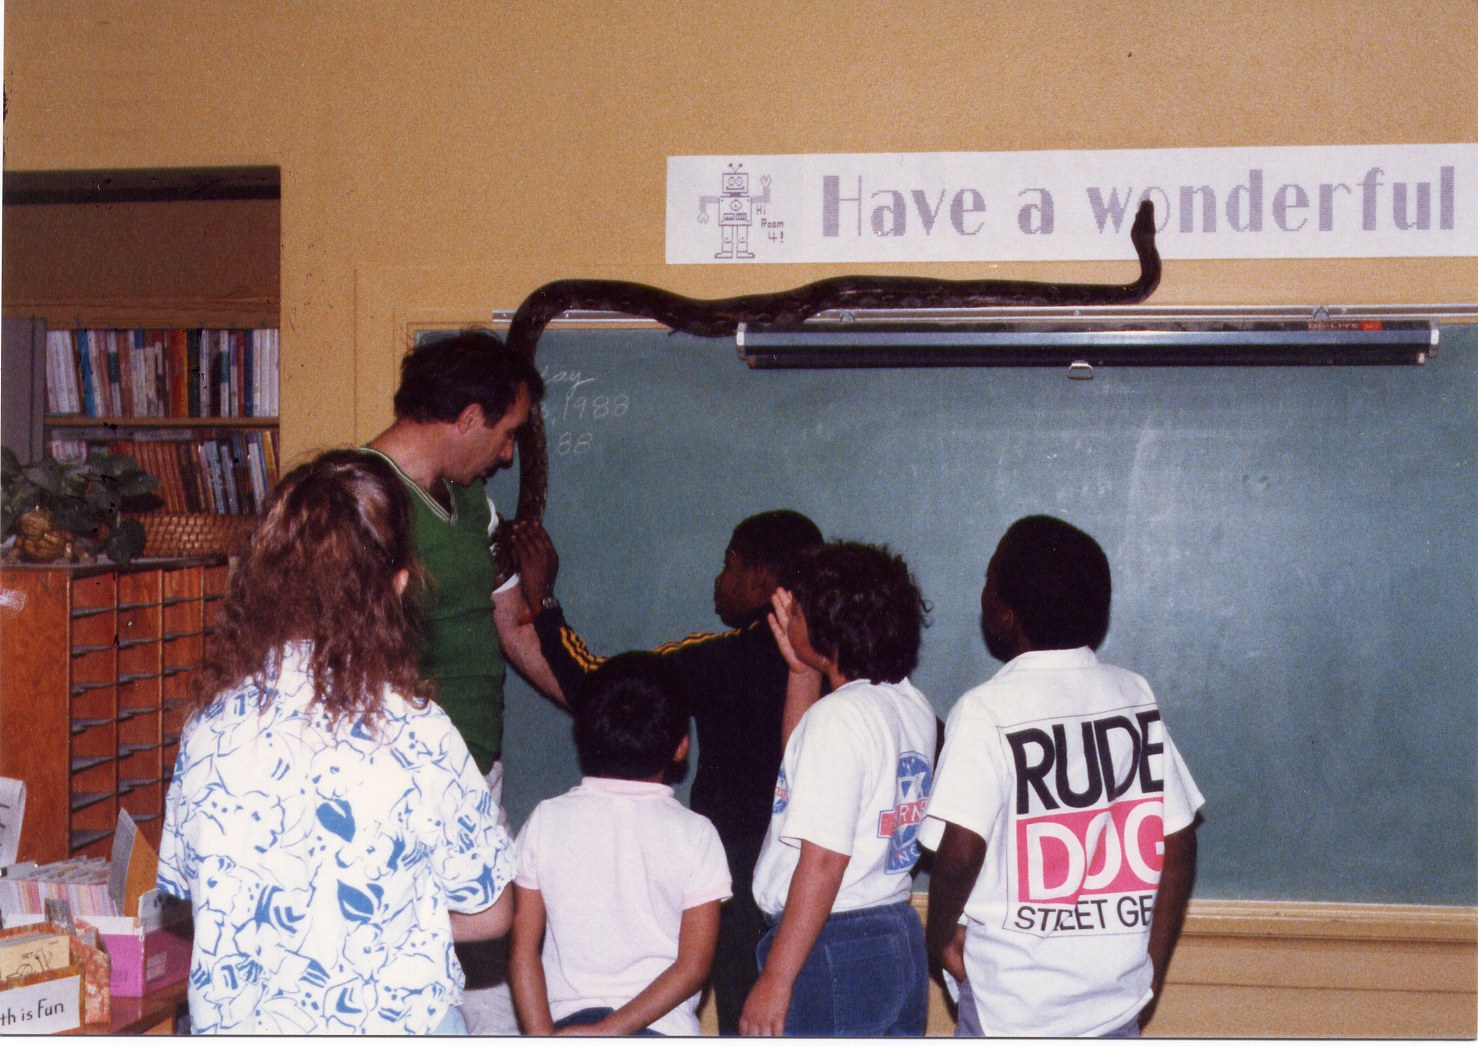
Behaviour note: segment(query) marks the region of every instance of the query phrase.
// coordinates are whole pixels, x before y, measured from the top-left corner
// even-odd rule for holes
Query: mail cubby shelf
[[[52,861],[75,855],[107,856],[120,809],[127,811],[154,845],[158,846],[167,791],[204,646],[226,588],[229,567],[224,557],[135,561],[130,566],[0,566],[0,775],[22,779],[27,784],[27,804],[20,859]]]

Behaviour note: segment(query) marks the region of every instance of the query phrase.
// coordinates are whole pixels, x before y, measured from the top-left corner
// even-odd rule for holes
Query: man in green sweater
[[[461,733],[502,814],[502,747],[505,658],[534,686],[562,703],[560,688],[543,657],[517,577],[500,578],[489,547],[496,516],[483,480],[512,461],[516,435],[543,394],[543,381],[530,361],[509,349],[491,331],[469,330],[415,347],[402,361],[400,386],[394,396],[395,423],[368,443],[367,450],[385,458],[396,470],[411,496],[415,515],[415,544],[430,581],[424,668],[436,685],[438,701]],[[462,1010],[472,1034],[518,1034],[506,982],[494,986],[467,991]],[[458,949],[471,984],[503,980],[501,957],[463,946]]]

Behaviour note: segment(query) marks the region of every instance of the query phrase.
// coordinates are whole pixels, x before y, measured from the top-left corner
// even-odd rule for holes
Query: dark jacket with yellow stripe
[[[781,757],[780,733],[788,670],[761,611],[745,627],[722,633],[695,633],[655,649],[677,669],[695,723],[698,754],[690,800],[691,808],[713,821],[730,859],[731,871],[748,881],[760,842],[768,826]],[[579,635],[567,623],[557,606],[540,612],[534,621],[543,652],[567,696],[578,691],[584,676],[605,660],[591,653]]]

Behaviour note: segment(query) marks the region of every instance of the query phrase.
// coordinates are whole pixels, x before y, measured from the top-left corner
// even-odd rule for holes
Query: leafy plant
[[[48,454],[37,462],[24,466],[10,447],[0,448],[0,539],[18,532],[21,517],[39,508],[55,528],[101,543],[102,550],[114,561],[125,565],[142,552],[145,541],[144,527],[135,520],[122,520],[123,509],[145,510],[161,503],[153,494],[161,481],[143,470],[132,456],[112,455],[102,450],[91,450],[85,462],[61,462]]]

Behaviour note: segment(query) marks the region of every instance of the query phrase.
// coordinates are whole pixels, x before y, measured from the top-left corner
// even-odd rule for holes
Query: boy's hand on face
[[[801,661],[789,639],[789,633],[794,602],[794,598],[790,592],[781,586],[775,590],[771,597],[772,612],[767,616],[767,621],[782,656],[792,673],[807,675],[818,675],[817,671]]]
[[[559,565],[557,552],[546,530],[537,521],[515,521],[504,525],[508,528],[510,541],[526,601],[536,614],[541,603],[552,594]]]

